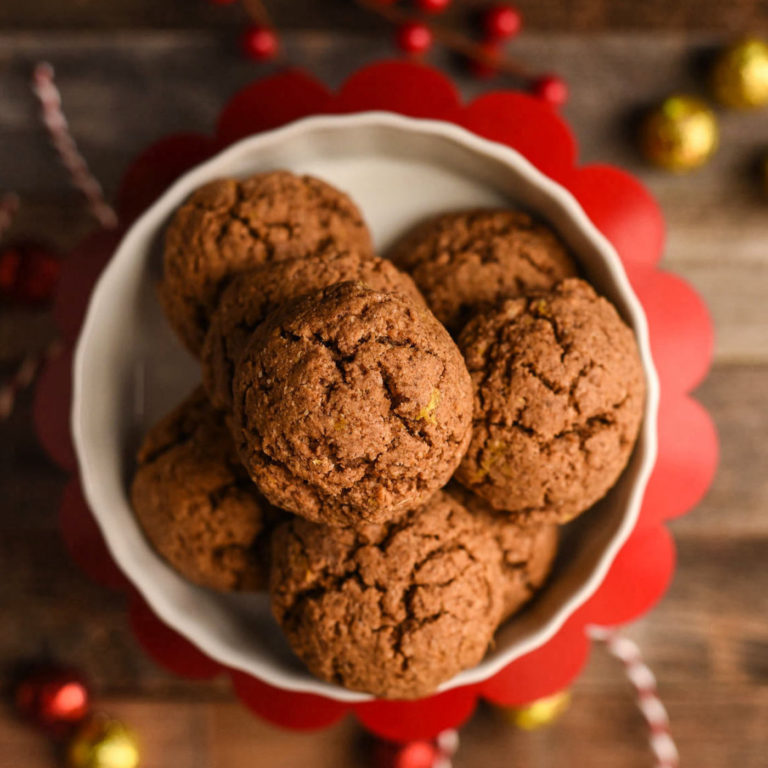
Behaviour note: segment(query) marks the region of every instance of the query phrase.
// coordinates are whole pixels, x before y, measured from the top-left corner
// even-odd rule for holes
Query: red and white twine
[[[665,707],[658,695],[656,679],[653,673],[643,660],[639,646],[633,641],[619,634],[615,630],[592,626],[589,631],[592,638],[604,643],[609,652],[623,663],[628,678],[637,691],[638,705],[650,729],[650,746],[654,755],[656,768],[679,768],[679,753],[670,732],[668,715]]]
[[[449,729],[439,733],[435,740],[435,744],[437,751],[437,756],[432,768],[452,768],[452,757],[457,752],[459,745],[459,735],[457,730],[453,729]]]
[[[69,131],[68,122],[62,110],[61,95],[54,81],[54,71],[50,64],[43,62],[35,67],[33,78],[33,90],[41,105],[41,117],[49,133],[52,142],[63,164],[70,174],[72,183],[85,197],[92,214],[104,228],[114,228],[117,224],[117,216],[113,208],[106,202],[101,185],[91,172]],[[0,386],[0,422],[7,420],[13,411],[18,394],[32,384],[43,365],[60,353],[62,346],[58,340],[53,340],[41,351],[26,355],[12,376]],[[0,197],[0,238],[10,226],[19,205],[18,197],[11,192]]]
[[[652,671],[644,662],[639,647],[634,641],[622,636],[614,630],[598,627],[590,627],[589,632],[591,638],[604,644],[608,652],[623,663],[628,678],[636,690],[639,708],[648,725],[650,732],[650,747],[654,756],[654,768],[679,768],[679,754],[670,732],[667,710],[658,696],[656,680]],[[431,768],[451,768],[453,756],[458,749],[459,741],[458,731],[448,729],[438,736],[435,743],[438,754]]]
[[[40,352],[26,355],[14,374],[0,386],[0,422],[5,421],[12,413],[18,394],[32,384],[43,364],[54,358],[61,352],[62,346],[60,341],[54,340]]]
[[[33,89],[41,104],[43,122],[48,130],[52,142],[63,164],[70,173],[73,185],[85,196],[92,214],[104,228],[114,228],[117,224],[117,216],[113,208],[105,201],[101,185],[91,173],[85,160],[78,150],[76,144],[69,131],[68,123],[61,108],[61,95],[54,81],[54,70],[50,64],[43,62],[35,67],[33,79]]]

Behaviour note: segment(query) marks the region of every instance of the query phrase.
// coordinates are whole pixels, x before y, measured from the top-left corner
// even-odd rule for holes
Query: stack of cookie
[[[585,511],[608,491],[623,470],[636,439],[643,410],[644,380],[634,336],[611,305],[578,276],[576,265],[553,232],[519,211],[476,211],[446,215],[427,221],[405,236],[386,260],[376,256],[360,211],[346,195],[318,179],[279,171],[246,179],[216,181],[198,190],[176,213],[167,229],[160,296],[168,319],[188,349],[201,359],[203,386],[149,432],[140,450],[131,494],[137,517],[156,550],[184,576],[200,585],[223,590],[268,588],[275,615],[294,651],[317,677],[385,698],[413,698],[429,694],[451,676],[483,659],[498,625],[527,602],[548,576],[557,547],[557,526]]]

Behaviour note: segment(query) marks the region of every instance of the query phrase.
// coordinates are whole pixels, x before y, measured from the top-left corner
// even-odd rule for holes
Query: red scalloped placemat
[[[352,711],[369,730],[394,741],[427,738],[467,720],[480,697],[502,705],[520,705],[562,689],[580,672],[589,651],[587,625],[615,626],[640,616],[662,596],[674,570],[674,545],[663,521],[686,513],[700,500],[711,482],[717,461],[717,437],[707,412],[688,394],[709,370],[714,338],[708,312],[698,295],[681,278],[657,269],[664,241],[664,224],[658,205],[637,180],[619,169],[603,165],[577,166],[575,141],[566,124],[545,104],[518,92],[492,92],[464,105],[451,81],[438,71],[416,63],[381,62],[358,71],[335,94],[304,72],[293,70],[259,81],[240,91],[221,111],[215,135],[176,134],[148,147],[127,170],[117,200],[121,229],[88,237],[67,259],[54,312],[67,349],[47,366],[37,384],[34,419],[41,441],[54,460],[73,473],[78,469],[69,431],[71,355],[92,286],[128,226],[176,177],[237,139],[313,114],[344,113],[375,109],[454,122],[479,135],[509,145],[574,194],[594,223],[616,247],[648,318],[652,350],[661,384],[658,458],[646,492],[637,527],[620,552],[599,589],[545,645],[515,661],[487,681],[413,702],[376,701],[359,704],[340,703],[323,697],[283,691],[213,661],[164,624],[149,609],[114,564],[86,504],[76,475],[63,493],[60,511],[62,533],[71,555],[92,578],[130,594],[132,627],[147,652],[164,667],[184,677],[206,678],[226,672],[243,703],[261,717],[281,726],[300,729],[325,727]]]

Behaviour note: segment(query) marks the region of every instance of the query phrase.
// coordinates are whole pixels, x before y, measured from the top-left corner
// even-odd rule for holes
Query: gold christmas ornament
[[[717,148],[719,133],[716,118],[713,112],[705,102],[697,97],[684,95],[673,95],[668,97],[646,117],[641,127],[640,138],[642,152],[647,159],[659,167],[674,171],[688,171],[700,166],[708,160]]]
[[[712,72],[712,86],[715,96],[723,105],[739,109],[748,109],[768,105],[768,43],[758,38],[747,38],[730,44],[716,58]]]
[[[505,719],[515,726],[524,730],[531,731],[553,723],[567,710],[571,701],[571,694],[567,689],[535,701],[523,707],[517,708],[506,708],[501,710]]]
[[[67,765],[71,768],[138,768],[140,757],[138,745],[135,735],[121,722],[103,715],[95,715],[84,723],[78,730],[69,745],[67,752]]]

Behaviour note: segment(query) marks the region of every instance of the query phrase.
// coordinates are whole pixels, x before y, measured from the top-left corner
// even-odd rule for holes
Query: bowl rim
[[[92,289],[74,353],[71,427],[84,494],[112,557],[154,612],[167,624],[220,664],[255,676],[269,684],[285,690],[316,694],[339,701],[358,702],[373,699],[370,695],[349,690],[308,677],[307,685],[292,681],[268,663],[245,660],[238,650],[224,647],[220,641],[196,636],[197,622],[163,592],[153,589],[152,581],[134,561],[128,547],[123,547],[117,531],[100,510],[109,504],[90,459],[83,395],[84,382],[89,370],[89,344],[110,282],[119,264],[141,249],[135,245],[195,188],[216,175],[213,168],[251,150],[255,146],[292,139],[301,133],[333,129],[358,130],[389,128],[448,140],[510,168],[524,181],[561,208],[579,232],[597,252],[623,300],[634,331],[646,379],[645,411],[641,429],[643,453],[625,508],[623,520],[586,580],[542,627],[519,640],[495,659],[485,660],[440,686],[439,692],[484,681],[520,657],[546,644],[575,612],[598,590],[616,557],[636,526],[643,497],[657,454],[657,418],[660,392],[659,381],[653,361],[645,312],[630,283],[617,250],[595,226],[571,192],[539,170],[518,151],[505,145],[479,136],[458,125],[440,120],[408,117],[396,113],[378,110],[342,115],[323,115],[306,117],[280,127],[243,138],[183,174],[130,225]]]

